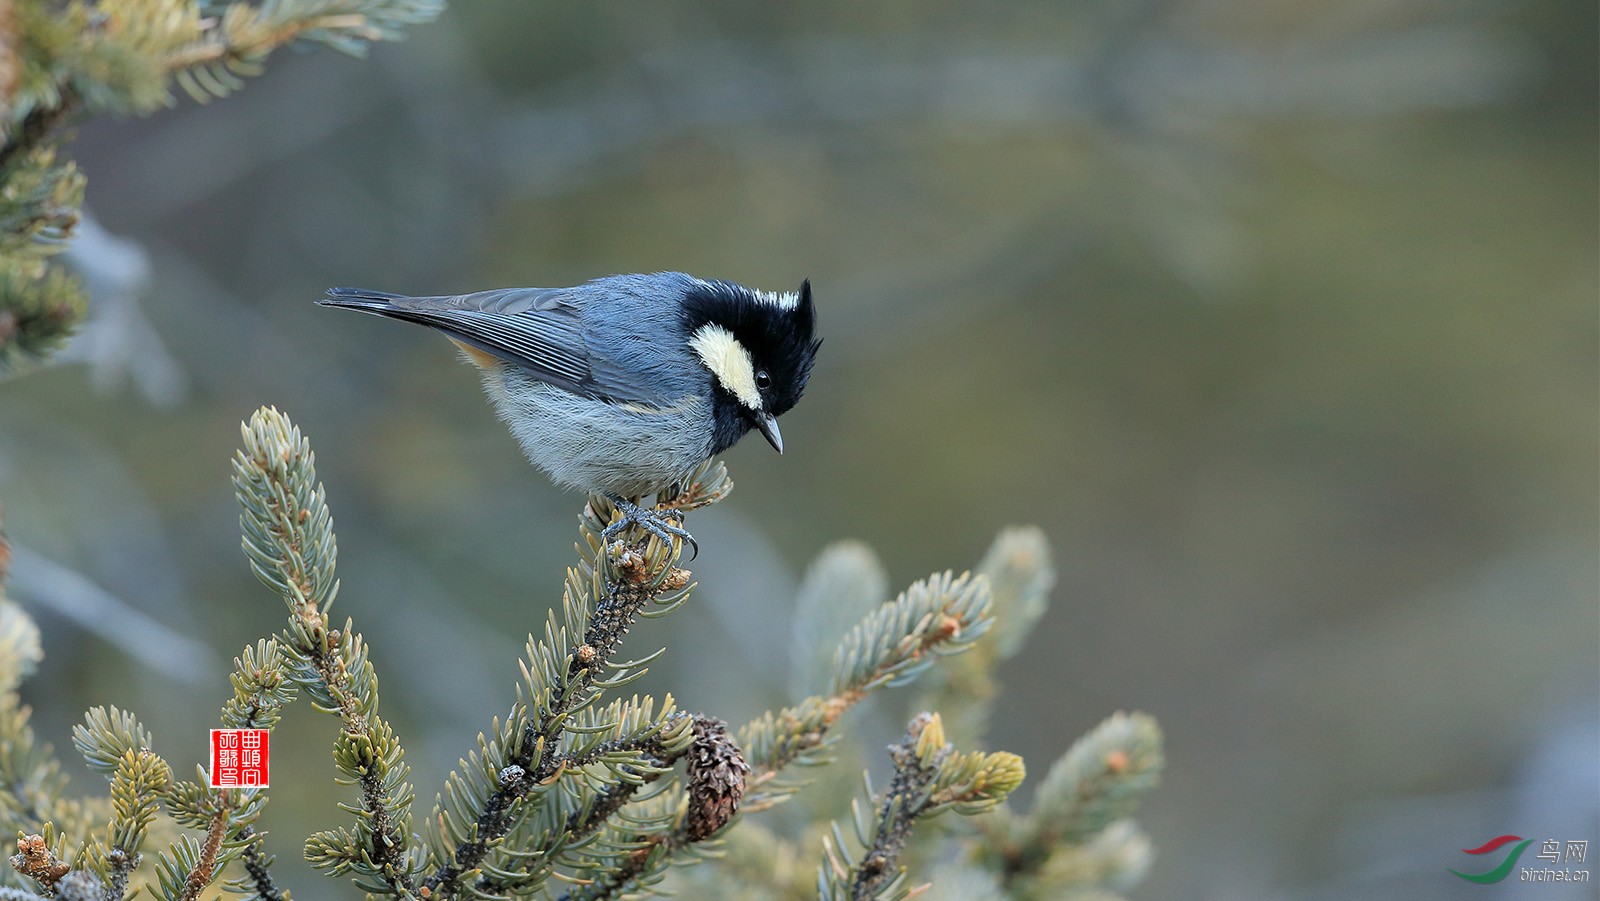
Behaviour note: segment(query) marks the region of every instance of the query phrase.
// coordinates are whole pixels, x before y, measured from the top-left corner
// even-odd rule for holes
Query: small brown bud
[[[616,568],[624,577],[632,581],[638,581],[642,578],[645,562],[643,556],[619,542],[613,546],[613,557]]]
[[[1127,771],[1131,762],[1127,753],[1121,749],[1110,751],[1106,756],[1105,761],[1106,768],[1112,773],[1120,775]]]
[[[686,569],[676,568],[671,569],[661,584],[665,590],[674,591],[681,590],[689,584],[692,573]]]
[[[16,871],[37,881],[48,888],[52,886],[70,871],[71,867],[55,858],[41,834],[29,834],[19,838],[17,844],[19,853],[9,858],[9,862]]]
[[[573,653],[573,660],[580,665],[586,666],[594,661],[597,656],[596,650],[591,646],[587,644],[582,644]]]
[[[961,624],[959,619],[948,614],[944,614],[938,620],[935,633],[938,640],[946,640],[959,637],[961,630]]]
[[[660,844],[662,839],[659,833],[643,837],[643,844],[629,853],[629,861],[635,865],[642,865],[654,850],[656,846]]]

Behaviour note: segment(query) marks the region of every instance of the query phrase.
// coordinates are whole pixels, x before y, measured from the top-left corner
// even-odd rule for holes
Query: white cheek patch
[[[724,388],[750,409],[757,410],[761,407],[761,398],[755,383],[753,363],[747,350],[726,328],[708,323],[697,330],[689,342],[704,364]]]

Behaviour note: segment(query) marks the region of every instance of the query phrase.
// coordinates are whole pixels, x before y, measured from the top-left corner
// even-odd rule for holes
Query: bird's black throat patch
[[[712,409],[714,422],[710,455],[714,456],[723,452],[735,445],[755,425],[743,406],[730,392],[715,383],[713,387]]]

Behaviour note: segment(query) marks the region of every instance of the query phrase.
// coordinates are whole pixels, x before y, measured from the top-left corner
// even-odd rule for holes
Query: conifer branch
[[[414,888],[406,842],[412,795],[401,748],[390,726],[377,715],[376,678],[363,641],[348,620],[343,630],[331,629],[327,611],[337,592],[335,570],[337,547],[323,486],[317,481],[312,448],[289,419],[273,408],[261,408],[242,429],[244,447],[233,460],[236,494],[245,511],[241,517],[244,548],[257,577],[282,595],[292,614],[282,642],[289,655],[288,675],[309,693],[317,708],[338,715],[343,726],[335,744],[334,760],[344,780],[359,784],[361,804],[354,837],[342,830],[314,835],[305,846],[308,859],[335,872],[351,870],[382,882],[371,887],[399,897],[410,897]]]
[[[964,651],[991,625],[987,579],[966,574],[956,578],[947,572],[917,583],[861,620],[841,641],[834,654],[832,685],[827,695],[811,697],[792,707],[766,714],[740,729],[741,745],[749,751],[754,793],[746,808],[751,811],[768,808],[794,792],[795,786],[776,781],[791,764],[809,765],[822,762],[832,728],[839,718],[877,689],[911,682],[939,657]]]
[[[1116,713],[1079,740],[1051,768],[1039,788],[1032,817],[1032,843],[1043,847],[1061,841],[1079,843],[1133,812],[1146,794],[1158,783],[1163,763],[1161,732],[1152,717],[1141,713]]]
[[[581,751],[573,751],[562,755],[562,761],[567,768],[579,769],[613,758],[631,755],[658,768],[669,767],[683,756],[683,749],[666,750],[657,732],[653,729],[650,733],[603,741]],[[681,712],[668,715],[663,721],[669,725],[688,719],[689,715]],[[641,774],[639,783],[628,783],[642,785],[659,773]]]
[[[1158,782],[1164,762],[1161,731],[1153,718],[1143,713],[1116,713],[1081,738],[1051,766],[1036,794],[1032,810],[1025,816],[1002,817],[979,825],[987,839],[983,846],[983,861],[997,873],[1007,890],[1025,897],[1049,897],[1066,868],[1061,862],[1070,859],[1081,866],[1085,848],[1115,838],[1109,847],[1096,849],[1100,856],[1131,856],[1135,862],[1117,864],[1113,869],[1140,872],[1139,859],[1148,860],[1148,843],[1130,824],[1112,836],[1116,824],[1125,824],[1144,797]],[[1071,874],[1073,882],[1083,883],[1083,874]]]
[[[684,829],[674,829],[642,837],[637,847],[627,858],[623,865],[586,885],[582,885],[560,896],[559,901],[611,901],[626,896],[653,873],[663,869],[667,861],[692,843]]]
[[[69,161],[57,159],[60,128],[76,118],[104,113],[146,115],[172,103],[174,82],[198,101],[225,95],[243,86],[243,78],[262,72],[266,58],[279,47],[296,43],[320,43],[359,57],[372,42],[399,39],[407,26],[429,21],[441,12],[444,0],[276,0],[264,3],[181,0],[98,0],[8,0],[0,4],[0,265],[0,377],[44,357],[68,337],[85,316],[86,302],[80,282],[43,259],[63,248],[79,216],[83,178]]]
[[[9,157],[0,174],[0,378],[45,354],[68,336],[84,314],[86,301],[80,284],[60,267],[51,264],[50,257],[64,248],[76,225],[84,191],[84,177],[70,161],[59,161],[55,146],[41,145]]]
[[[126,895],[129,878],[140,863],[141,855],[132,854],[120,847],[112,847],[106,858],[106,864],[109,875],[105,895],[107,901],[120,901]]]
[[[183,881],[182,901],[197,901],[203,891],[211,882],[218,863],[218,859],[229,824],[228,810],[227,806],[219,806],[208,827],[197,859],[189,869]]]
[[[49,747],[38,743],[30,724],[31,710],[21,703],[18,689],[23,679],[32,673],[43,656],[38,628],[20,607],[0,594],[0,834],[40,833],[49,821],[63,813],[59,799],[67,780]],[[0,532],[0,583],[4,578],[9,559],[9,548]],[[80,831],[83,824],[74,822],[66,831]]]
[[[987,718],[1001,687],[994,673],[999,665],[1016,654],[1049,604],[1049,594],[1056,580],[1048,541],[1037,527],[1013,527],[1000,532],[976,569],[990,584],[991,615],[996,625],[965,653],[929,674],[914,708],[938,711],[952,741],[961,746],[981,742],[987,730]]]
[[[259,819],[267,797],[263,790],[209,787],[204,768],[197,768],[198,780],[174,784],[165,797],[169,813],[179,824],[206,830],[204,841],[197,844],[186,836],[161,856],[158,864],[160,886],[169,900],[194,901],[229,861],[242,858],[252,880],[258,872],[265,875],[267,863],[260,853],[261,838],[254,833],[253,824]],[[264,640],[242,651],[229,678],[234,694],[224,705],[220,716],[223,729],[271,729],[278,721],[282,706],[295,698],[296,690],[284,670],[284,654],[276,640]]]
[[[264,854],[264,838],[248,826],[240,832],[239,838],[246,843],[242,852],[242,863],[249,880],[240,880],[241,887],[247,887],[253,894],[247,901],[288,901],[288,895],[278,887],[270,872],[270,866],[273,860]]]
[[[8,130],[5,142],[0,145],[0,180],[7,179],[10,174],[8,170],[15,160],[32,152],[43,144],[60,124],[78,107],[80,100],[75,90],[69,85],[61,85],[56,92],[56,101],[50,104],[38,106],[29,112],[16,127]]]
[[[889,578],[877,556],[867,544],[857,541],[842,541],[826,547],[808,567],[796,594],[791,652],[791,696],[804,697],[825,690],[830,683],[832,674],[831,664],[836,645],[851,625],[878,608],[890,597]]]
[[[377,896],[418,899],[528,897],[561,879],[569,901],[620,899],[652,890],[674,866],[710,856],[742,813],[775,805],[799,787],[789,768],[827,763],[841,716],[879,689],[913,682],[939,657],[980,648],[930,686],[969,724],[980,724],[993,688],[991,668],[1021,644],[1017,625],[987,633],[997,614],[1031,624],[1042,611],[1050,579],[1048,549],[1035,531],[1003,533],[977,575],[935,575],[865,613],[836,643],[823,692],[746,725],[736,743],[720,720],[679,712],[670,696],[600,699],[639,678],[662,651],[626,661],[618,652],[635,622],[676,610],[691,592],[690,574],[676,566],[682,548],[634,529],[608,546],[599,537],[617,511],[593,498],[580,521],[580,555],[539,639],[530,636],[516,701],[445,782],[423,846],[410,842],[411,791],[400,745],[378,713],[376,678],[365,644],[349,622],[335,629],[328,614],[338,588],[332,521],[308,441],[275,409],[253,415],[233,467],[245,550],[253,572],[283,597],[290,614],[287,630],[243,649],[220,717],[225,727],[271,729],[300,691],[342,723],[333,751],[339,781],[359,787],[355,826],[318,833],[304,843],[307,860],[332,875],[354,873],[357,886]],[[254,901],[289,901],[272,877],[261,837],[253,828],[267,797],[260,789],[208,789],[202,767],[196,781],[176,781],[136,718],[115,708],[92,708],[73,737],[86,762],[111,782],[109,835],[97,839],[86,832],[94,808],[58,798],[63,780],[48,753],[36,748],[15,688],[39,659],[37,630],[21,611],[0,596],[0,826],[37,821],[16,866],[57,901],[121,901],[153,818],[163,805],[176,824],[204,834],[183,834],[159,854],[155,894],[167,901],[196,901],[228,863],[240,860],[244,875],[228,884]],[[1147,716],[1118,714],[1080,740],[1052,769],[1027,816],[1000,811],[978,824],[985,841],[962,873],[1023,899],[1122,889],[1142,876],[1150,858],[1148,839],[1127,818],[1161,770],[1160,732]],[[922,821],[949,809],[965,814],[991,810],[1022,781],[1022,762],[1010,753],[956,753],[938,714],[923,714],[889,752],[896,768],[886,792],[855,808],[859,852],[849,852],[839,827],[825,841],[817,883],[823,899],[902,901],[914,894],[901,864]],[[846,548],[808,577],[807,634],[824,637],[881,593],[880,572],[865,549]],[[786,898],[799,891],[798,845],[748,823],[747,840],[731,845],[744,867]],[[730,484],[718,463],[660,503],[685,510],[721,499]],[[0,901],[39,897],[20,889],[0,889]],[[704,897],[740,897],[725,884]],[[0,577],[8,558],[0,537]]]
[[[243,835],[259,817],[266,801],[265,791],[258,788],[213,788],[208,785],[205,767],[196,766],[196,780],[176,782],[165,792],[164,799],[169,815],[179,826],[203,830],[200,842],[186,833],[159,855],[157,865],[159,892],[166,901],[194,901],[228,864],[242,855]]]
[[[619,779],[592,804],[563,818],[565,824],[579,827],[560,836],[561,847],[588,836],[670,767],[690,741],[689,719],[664,709],[658,719],[648,706],[613,704],[601,718],[616,720],[617,740],[609,747],[599,741],[578,749],[564,745],[579,713],[591,707],[606,690],[636,679],[654,656],[618,664],[613,659],[626,633],[651,604],[663,612],[681,604],[688,594],[690,573],[676,567],[682,545],[667,545],[640,529],[630,529],[629,537],[608,547],[601,544],[600,533],[617,513],[606,500],[592,497],[581,520],[580,567],[569,571],[562,606],[564,624],[557,626],[552,612],[541,643],[530,638],[519,702],[508,721],[510,742],[482,746],[482,757],[468,761],[450,778],[457,796],[482,795],[469,826],[457,804],[438,806],[445,840],[453,837],[453,851],[422,883],[436,897],[453,898],[513,829],[546,800],[543,794],[565,773],[608,758],[619,758],[611,770]],[[528,863],[512,876],[520,883],[534,883],[550,872],[558,846],[515,849]],[[727,477],[720,464],[707,464],[689,480],[693,500],[725,496]],[[473,892],[500,892],[509,883],[490,873],[474,880]],[[473,770],[496,772],[493,788],[470,775]],[[631,711],[634,729],[626,729],[624,719]],[[640,729],[644,732],[632,738],[622,737]]]
[[[91,769],[101,773],[110,781],[112,809],[107,839],[91,843],[85,854],[90,867],[106,877],[106,901],[119,901],[126,892],[129,877],[141,861],[140,849],[164,798],[173,785],[171,767],[150,748],[151,740],[147,731],[132,714],[114,707],[96,707],[87,712],[84,722],[73,729],[73,743]]]
[[[619,782],[605,789],[589,805],[569,815],[565,822],[564,831],[571,842],[579,842],[594,834],[629,803],[635,799],[642,790],[652,785],[669,771],[671,767],[682,754],[670,757],[651,757],[650,762],[661,770],[643,775],[636,781]],[[498,887],[494,880],[480,881],[480,888],[493,889]]]
[[[404,27],[436,19],[444,6],[443,0],[304,0],[298,3],[282,3],[260,7],[232,2],[211,18],[199,20],[196,38],[163,56],[163,70],[176,76],[181,86],[198,100],[225,95],[242,86],[242,76],[258,75],[265,59],[277,48],[302,41],[315,41],[352,56],[362,56],[371,43],[402,38]]]
[[[599,901],[619,897],[632,889],[641,880],[660,868],[673,854],[689,845],[712,838],[733,821],[745,789],[745,780],[749,770],[741,751],[728,735],[724,722],[697,714],[694,718],[694,743],[677,755],[689,759],[685,790],[686,807],[673,829],[636,836],[622,864],[562,896],[562,901]]]
[[[709,901],[716,898],[735,899],[735,892],[716,891],[716,886],[762,885],[768,888],[772,901],[816,901],[816,868],[809,853],[802,856],[798,842],[786,834],[781,836],[765,823],[753,818],[741,818],[736,827],[722,833],[714,874],[709,867],[680,871],[694,882],[693,888],[680,890],[678,894],[693,897],[698,891]]]
[[[870,825],[860,805],[854,805],[856,834],[864,850],[860,858],[852,858],[845,849],[845,838],[835,823],[831,836],[824,839],[824,860],[818,876],[819,901],[901,901],[915,893],[905,883],[905,872],[898,862],[917,821],[953,809],[965,815],[986,811],[1004,800],[1025,778],[1021,757],[1004,752],[958,755],[946,739],[939,715],[923,712],[912,719],[902,740],[889,748],[895,774],[887,791],[878,799]],[[869,779],[866,792],[873,795]]]
[[[235,660],[234,668],[229,677],[234,694],[224,705],[220,718],[223,729],[272,729],[280,718],[282,708],[295,699],[297,691],[285,668],[287,664],[282,646],[276,639],[264,639],[245,649]]]
[[[830,690],[826,696],[814,696],[793,707],[764,715],[741,729],[739,744],[748,763],[746,813],[769,808],[795,792],[799,786],[778,781],[788,766],[822,764],[835,722],[846,712],[878,689],[911,682],[940,656],[961,652],[990,626],[988,583],[981,577],[944,573],[916,583],[896,598],[877,607],[844,635],[835,651]],[[600,901],[620,896],[661,875],[679,853],[709,836],[686,817],[679,817],[662,830],[638,837],[638,846],[621,865],[562,897],[567,901]]]

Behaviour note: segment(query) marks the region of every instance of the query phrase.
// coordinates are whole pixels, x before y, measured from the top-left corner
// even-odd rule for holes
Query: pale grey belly
[[[713,423],[708,401],[690,396],[668,408],[660,410],[616,404],[581,397],[532,379],[515,370],[503,367],[484,372],[485,390],[531,462],[546,472],[557,486],[630,497],[657,492],[682,479],[709,456]]]

